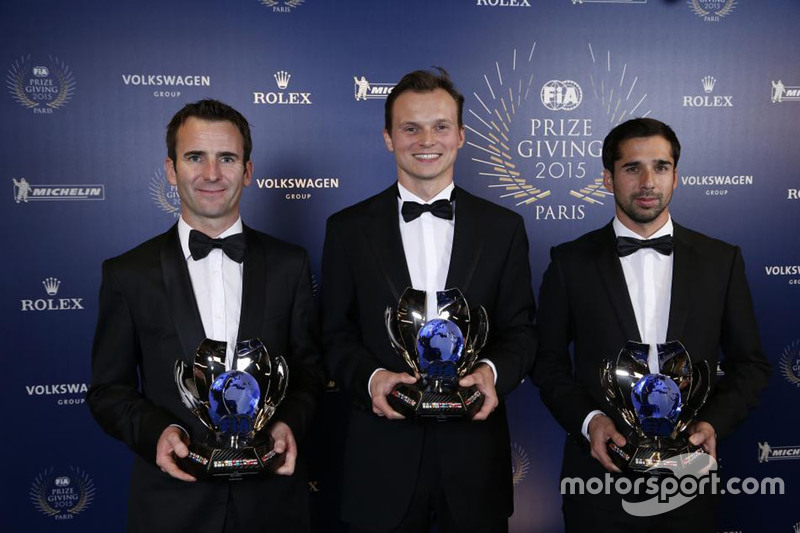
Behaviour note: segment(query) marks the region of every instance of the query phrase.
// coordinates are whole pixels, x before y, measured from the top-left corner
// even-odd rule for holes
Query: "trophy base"
[[[285,453],[278,454],[273,449],[273,441],[270,436],[247,445],[236,447],[225,447],[224,444],[212,439],[190,444],[188,457],[177,459],[177,464],[181,469],[199,479],[211,479],[234,480],[246,477],[271,474],[285,462]]]
[[[637,440],[635,434],[628,437],[626,446],[619,447],[610,440],[607,445],[608,453],[615,465],[625,472],[658,476],[673,475],[688,468],[693,463],[692,472],[697,473],[707,464],[710,457],[701,446],[690,444],[687,438],[670,439],[666,438],[657,438]]]
[[[475,386],[457,389],[452,392],[440,393],[429,391],[414,385],[398,384],[387,397],[387,401],[393,409],[407,418],[444,420],[455,419],[471,418],[481,409],[486,396]]]

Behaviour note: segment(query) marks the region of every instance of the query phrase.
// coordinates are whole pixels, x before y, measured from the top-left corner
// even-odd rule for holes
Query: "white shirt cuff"
[[[185,428],[178,424],[170,424],[169,428],[170,427],[175,427],[179,429],[184,433],[187,438],[190,438],[190,436],[188,432]]]
[[[581,432],[586,439],[590,441],[590,437],[588,432],[588,428],[589,424],[593,418],[597,415],[603,415],[604,413],[599,410],[593,410],[585,418],[581,428]]]
[[[496,385],[497,377],[497,370],[493,362],[488,359],[480,359],[475,362],[477,363],[484,363],[488,365],[491,369],[493,373],[494,379],[494,383],[492,384]]]
[[[371,389],[371,382],[374,376],[377,372],[381,370],[386,370],[383,368],[377,368],[370,376],[368,382],[368,391],[367,391],[370,398],[372,398]]]

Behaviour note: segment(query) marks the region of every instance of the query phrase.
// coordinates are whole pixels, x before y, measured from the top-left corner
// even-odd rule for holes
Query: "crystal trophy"
[[[226,342],[205,339],[198,348],[191,368],[183,359],[175,362],[175,379],[182,401],[208,430],[203,436],[193,435],[188,457],[178,460],[178,465],[185,471],[199,478],[217,477],[232,479],[251,474],[260,474],[275,471],[286,458],[273,450],[273,442],[265,427],[285,395],[288,382],[288,366],[281,356],[270,356],[260,340],[248,340],[237,343],[231,369],[226,367]]]
[[[415,384],[398,384],[386,398],[392,409],[409,418],[445,420],[455,418],[470,418],[482,407],[485,397],[476,386],[462,387],[458,385],[459,379],[471,372],[479,353],[486,343],[488,335],[488,318],[484,307],[470,309],[462,293],[456,288],[437,292],[437,317],[426,321],[426,291],[407,288],[399,300],[396,310],[388,307],[385,312],[385,323],[390,341],[396,352],[402,356],[409,368],[419,379]]]

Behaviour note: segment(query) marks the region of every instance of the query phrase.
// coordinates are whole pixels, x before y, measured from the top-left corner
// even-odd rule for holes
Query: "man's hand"
[[[702,421],[697,421],[689,426],[688,431],[690,436],[689,440],[693,445],[700,446],[710,455],[716,460],[716,433],[713,427],[710,423]]]
[[[372,411],[379,416],[389,419],[405,419],[402,415],[393,410],[388,403],[386,397],[398,383],[412,384],[416,382],[417,378],[406,373],[396,373],[383,369],[379,369],[372,377],[370,384],[370,395],[372,399]]]
[[[617,446],[621,447],[626,444],[626,440],[624,436],[616,430],[614,423],[608,416],[601,414],[597,414],[590,421],[588,427],[591,449],[591,455],[596,459],[608,470],[612,472],[619,472],[621,471],[613,462],[607,452],[607,441],[612,440]]]
[[[192,482],[197,479],[179,468],[175,461],[175,456],[182,458],[186,457],[189,452],[188,447],[189,439],[180,428],[173,426],[168,426],[162,433],[157,443],[156,458],[156,464],[160,467],[162,471],[177,479]]]
[[[297,445],[292,431],[288,425],[281,421],[277,421],[270,427],[270,434],[274,442],[273,449],[278,453],[285,453],[285,461],[283,465],[275,471],[276,474],[288,476],[292,475],[295,469],[297,454]]]
[[[495,410],[499,403],[494,384],[494,374],[490,366],[484,363],[478,363],[470,374],[468,374],[459,380],[460,387],[469,387],[476,385],[485,396],[484,402],[480,410],[473,416],[473,420],[484,420]]]

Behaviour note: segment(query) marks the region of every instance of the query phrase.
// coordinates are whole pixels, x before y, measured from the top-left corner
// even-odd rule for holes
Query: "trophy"
[[[678,340],[657,345],[659,373],[650,373],[648,365],[649,345],[628,340],[615,361],[606,360],[601,368],[601,384],[608,401],[620,414],[630,428],[625,446],[619,447],[610,440],[607,445],[610,457],[621,470],[639,473],[649,471],[654,474],[661,474],[682,469],[704,455],[702,447],[691,444],[685,431],[707,399],[711,385],[710,366],[706,360],[693,364],[684,346]]]
[[[400,299],[396,311],[389,307],[385,310],[385,324],[391,344],[419,378],[415,384],[397,384],[386,399],[393,409],[406,417],[443,420],[455,418],[471,417],[482,407],[485,397],[476,386],[459,387],[458,380],[472,370],[479,353],[486,343],[488,334],[488,319],[484,307],[470,309],[459,288],[436,292],[438,317],[426,321],[426,292],[407,287]]]
[[[205,339],[197,349],[192,369],[182,359],[175,362],[175,379],[182,401],[209,431],[200,438],[193,436],[188,457],[178,459],[178,466],[198,478],[218,477],[233,479],[250,474],[260,474],[273,471],[282,465],[286,456],[274,452],[272,437],[263,430],[284,397],[288,381],[288,366],[281,356],[270,356],[260,340],[248,340],[237,343],[231,370],[226,367],[226,343]]]

